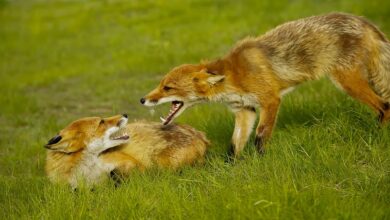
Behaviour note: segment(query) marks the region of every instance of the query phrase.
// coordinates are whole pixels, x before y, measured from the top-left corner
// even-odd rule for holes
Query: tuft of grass
[[[302,85],[284,98],[275,130],[266,155],[260,157],[255,151],[252,140],[245,149],[242,160],[231,163],[225,162],[234,122],[233,115],[221,104],[208,104],[188,109],[177,122],[189,124],[205,132],[212,142],[204,166],[186,167],[178,172],[151,170],[144,173],[135,173],[117,189],[109,182],[92,192],[83,190],[73,194],[68,188],[50,184],[44,175],[45,151],[42,145],[54,134],[71,121],[84,116],[106,116],[127,112],[131,118],[156,120],[167,110],[167,106],[158,107],[154,115],[138,103],[139,98],[155,87],[165,72],[181,63],[195,63],[201,59],[221,57],[236,41],[245,36],[261,34],[278,24],[302,17],[334,11],[343,11],[365,16],[379,26],[385,33],[390,34],[390,3],[378,0],[364,1],[313,1],[305,0],[257,1],[253,0],[239,1],[131,1],[10,1],[0,0],[0,211],[0,219],[45,219],[128,218],[221,219],[390,219],[390,187],[390,128],[378,129],[374,114],[370,110],[339,91],[326,79]]]

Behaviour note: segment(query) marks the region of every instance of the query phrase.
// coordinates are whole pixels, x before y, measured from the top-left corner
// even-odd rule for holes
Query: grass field
[[[243,159],[234,163],[224,163],[233,127],[233,117],[226,107],[217,104],[200,106],[187,110],[177,122],[189,124],[205,132],[213,143],[204,166],[185,168],[179,172],[152,170],[142,174],[137,172],[118,189],[107,184],[92,192],[71,193],[69,189],[50,184],[44,175],[45,151],[43,145],[57,132],[72,120],[85,116],[106,116],[127,112],[131,118],[143,118],[154,120],[167,111],[167,106],[158,107],[154,115],[138,103],[138,99],[155,87],[164,73],[174,66],[184,63],[194,63],[204,58],[215,58],[226,53],[235,42],[244,36],[260,34],[280,23],[297,18],[333,11],[343,11],[366,16],[390,36],[390,1],[371,0],[311,1],[307,0],[243,1],[170,1],[94,1],[68,1],[30,0],[0,1],[0,219],[86,219],[90,218],[181,219],[390,219],[390,127],[378,129],[375,116],[367,107],[353,100],[338,90],[326,79],[303,85],[285,97],[274,134],[266,155],[261,157],[254,152],[253,139],[245,150]]]

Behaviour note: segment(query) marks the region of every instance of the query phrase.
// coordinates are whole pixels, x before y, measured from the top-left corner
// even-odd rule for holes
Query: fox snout
[[[155,91],[153,91],[147,95],[145,96],[140,99],[140,103],[143,105],[150,106],[156,105],[163,96],[163,95],[159,93],[160,92],[153,90]]]
[[[156,105],[158,102],[158,100],[154,99],[150,100],[152,99],[148,99],[143,97],[143,98],[140,99],[140,103],[143,105],[150,106]]]
[[[118,127],[120,127],[126,124],[128,120],[128,115],[127,114],[123,114],[121,119],[118,121],[117,126]]]
[[[153,100],[145,98],[146,97],[144,97],[140,99],[140,103],[143,105],[148,105],[146,106],[150,105],[154,105],[159,102],[157,101],[159,100],[153,99]]]

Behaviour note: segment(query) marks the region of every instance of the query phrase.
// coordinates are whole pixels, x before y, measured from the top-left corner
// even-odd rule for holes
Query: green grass
[[[154,218],[208,219],[390,219],[390,128],[378,129],[374,114],[367,108],[336,89],[326,80],[305,84],[286,96],[279,114],[279,119],[266,155],[261,157],[254,152],[253,139],[245,150],[243,159],[234,164],[224,163],[233,127],[233,117],[224,106],[215,104],[196,107],[185,112],[178,121],[205,131],[213,143],[204,166],[187,167],[179,172],[152,170],[144,174],[136,173],[118,189],[106,184],[93,192],[70,193],[69,189],[50,184],[44,175],[45,151],[42,145],[60,129],[71,121],[84,116],[106,116],[126,112],[133,118],[145,118],[155,121],[168,107],[160,106],[153,115],[138,103],[139,98],[156,86],[161,76],[171,68],[182,63],[195,63],[204,58],[215,58],[227,52],[234,42],[247,35],[258,35],[280,23],[297,18],[333,11],[343,11],[366,16],[390,36],[390,2],[377,0],[363,1],[312,1],[306,0],[282,1],[168,1],[100,1],[0,1],[0,219],[44,219],[127,218],[144,219]]]

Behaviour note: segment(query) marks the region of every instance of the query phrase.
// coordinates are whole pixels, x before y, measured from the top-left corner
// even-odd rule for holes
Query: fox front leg
[[[259,100],[261,106],[259,123],[257,127],[256,132],[255,145],[259,153],[262,154],[265,152],[265,145],[267,141],[271,136],[274,125],[275,124],[278,111],[280,104],[280,97],[276,97],[272,98],[268,97],[265,100],[261,99]]]
[[[254,107],[245,107],[235,112],[235,126],[232,138],[232,144],[230,152],[231,156],[238,157],[240,153],[243,149],[244,148],[253,129],[254,124],[256,120],[256,111]]]

